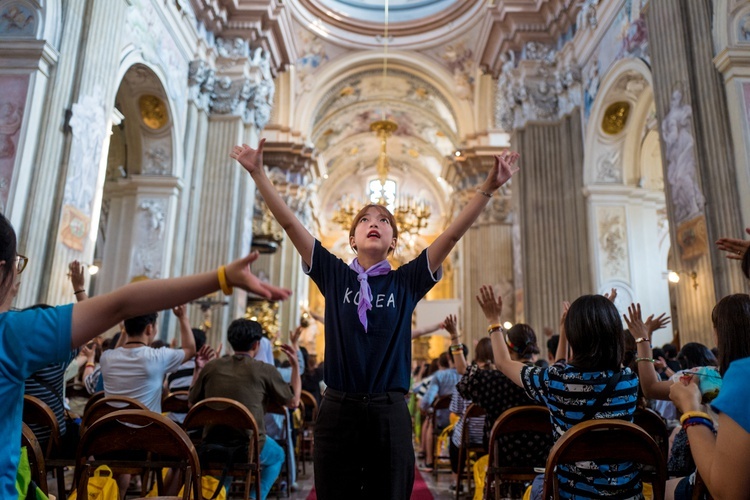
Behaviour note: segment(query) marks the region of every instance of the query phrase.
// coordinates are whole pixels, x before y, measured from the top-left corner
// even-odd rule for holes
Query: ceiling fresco
[[[414,21],[435,15],[464,0],[389,0],[389,22],[397,23]],[[339,15],[347,18],[374,23],[384,23],[384,0],[318,0],[318,3]]]

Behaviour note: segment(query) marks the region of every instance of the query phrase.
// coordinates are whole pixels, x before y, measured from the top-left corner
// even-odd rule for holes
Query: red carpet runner
[[[421,472],[415,469],[415,479],[413,491],[411,496],[411,500],[433,500],[433,496],[429,490],[427,485],[422,477]],[[314,486],[306,500],[317,500],[317,497]]]

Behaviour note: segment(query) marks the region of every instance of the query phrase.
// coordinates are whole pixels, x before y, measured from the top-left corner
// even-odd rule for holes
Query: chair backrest
[[[540,456],[540,463],[532,465],[521,466],[516,465],[512,466],[505,465],[507,458],[502,451],[501,440],[504,436],[525,432],[542,434],[549,436],[549,443],[552,444],[552,427],[549,410],[545,406],[527,405],[508,409],[499,416],[493,425],[488,445],[489,459],[487,485],[490,486],[490,479],[495,478],[499,481],[529,481],[534,479],[538,473],[533,468],[544,466],[544,458]]]
[[[22,423],[22,431],[21,446],[27,447],[27,454],[31,472],[31,478],[44,493],[48,495],[47,474],[45,464],[44,455],[37,439],[27,424]]]
[[[84,408],[84,412],[81,418],[83,419],[90,408],[94,404],[105,397],[105,393],[102,389],[102,391],[98,391],[92,394],[89,398]]]
[[[433,402],[431,406],[433,410],[449,409],[452,395],[448,394],[449,395],[440,396],[436,398]]]
[[[550,452],[547,462],[543,498],[559,498],[559,485],[557,476],[554,472],[558,465],[590,461],[621,462],[632,462],[643,467],[641,477],[652,483],[655,500],[664,500],[665,484],[667,476],[666,462],[659,447],[651,436],[639,426],[622,420],[606,419],[596,419],[579,423],[568,430],[555,444]]]
[[[462,445],[467,449],[483,449],[482,443],[471,443],[470,440],[469,423],[470,419],[475,419],[486,415],[486,410],[480,406],[472,403],[469,406],[463,416],[464,420],[463,433],[462,431],[461,439]]]
[[[23,415],[22,419],[25,424],[37,426],[50,429],[50,437],[43,451],[45,457],[50,458],[57,449],[58,451],[60,444],[60,435],[59,424],[55,415],[51,408],[39,398],[24,394]]]
[[[651,409],[647,408],[636,408],[633,418],[633,423],[645,430],[654,440],[661,450],[665,460],[667,460],[669,448],[669,432],[665,421],[658,413]]]
[[[138,410],[149,411],[145,405],[136,399],[123,396],[107,396],[99,399],[86,409],[81,424],[81,434],[95,422],[107,414],[121,410]]]
[[[300,397],[302,403],[304,403],[306,411],[302,414],[305,422],[314,424],[317,418],[318,407],[318,403],[313,394],[308,391],[302,390]]]
[[[190,436],[194,443],[200,443],[203,435],[198,431],[207,426],[219,425],[232,428],[239,431],[249,431],[248,455],[246,464],[234,464],[235,468],[227,471],[229,476],[245,476],[245,498],[248,498],[250,490],[250,477],[255,476],[256,499],[260,497],[260,471],[258,427],[255,419],[250,411],[242,404],[232,399],[215,397],[202,400],[190,408],[183,423],[183,427]],[[214,471],[209,467],[206,472],[221,473],[221,469]]]
[[[177,391],[169,393],[162,401],[161,406],[162,412],[185,413],[189,411],[188,399],[189,391],[184,390],[182,391]]]
[[[97,465],[106,464],[115,472],[132,472],[145,469],[156,470],[159,476],[162,467],[178,468],[183,471],[186,485],[184,498],[189,498],[190,489],[196,493],[201,491],[200,480],[201,472],[199,460],[194,446],[183,430],[176,424],[164,416],[148,410],[119,410],[107,414],[96,420],[83,432],[77,452],[74,484],[78,485],[78,498],[87,498],[87,488],[90,471]],[[145,452],[142,457],[132,452]],[[102,460],[103,455],[111,458]],[[91,456],[95,457],[93,461],[88,460]],[[128,452],[121,455],[116,452]],[[111,457],[114,452],[116,458]]]

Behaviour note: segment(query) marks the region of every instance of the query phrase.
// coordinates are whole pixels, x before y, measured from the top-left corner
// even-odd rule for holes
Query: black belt
[[[324,395],[325,398],[333,401],[344,402],[362,403],[367,404],[371,403],[378,404],[388,404],[400,401],[404,401],[404,393],[396,391],[391,391],[383,393],[351,393],[339,391],[330,388],[326,388]]]

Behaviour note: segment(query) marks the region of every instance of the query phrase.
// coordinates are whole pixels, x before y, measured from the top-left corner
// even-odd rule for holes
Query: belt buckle
[[[366,394],[362,398],[362,402],[366,404],[369,403],[370,403],[370,396]]]

